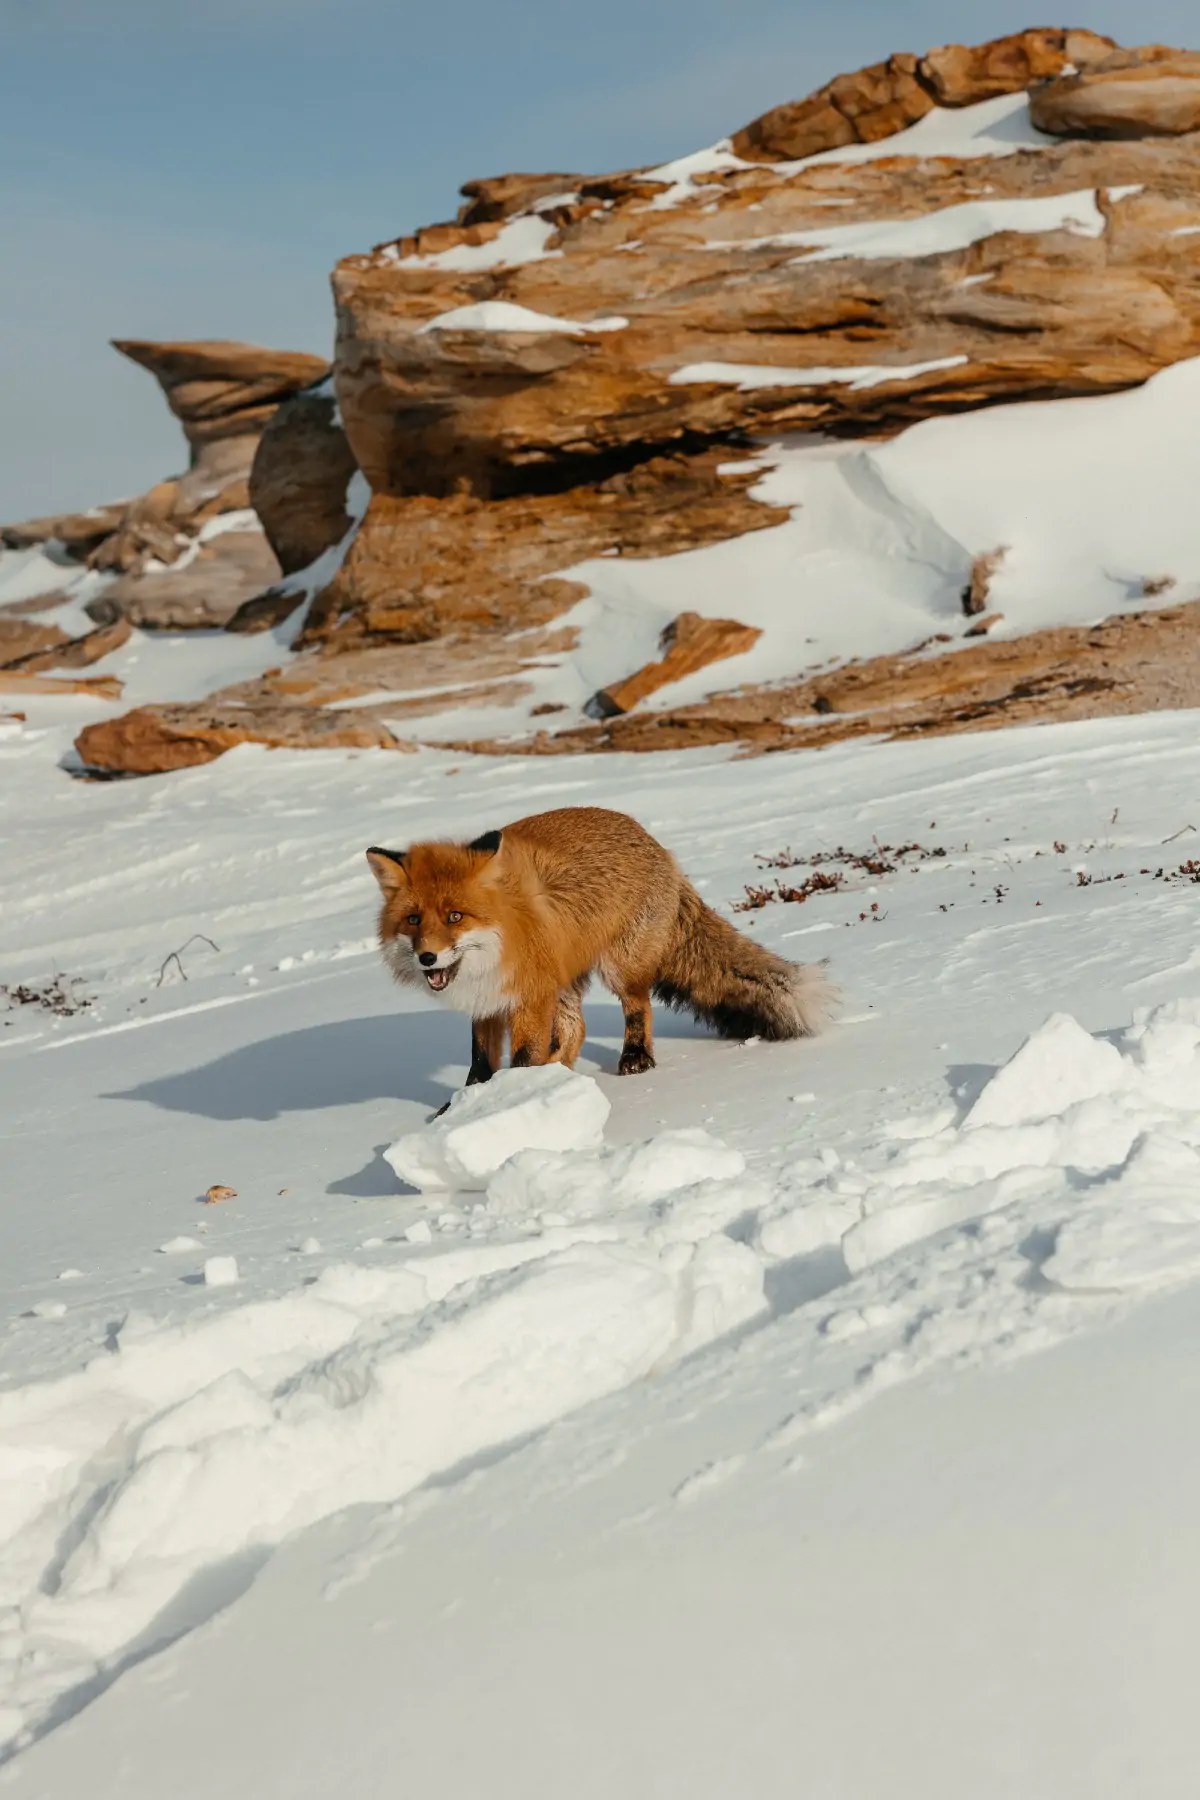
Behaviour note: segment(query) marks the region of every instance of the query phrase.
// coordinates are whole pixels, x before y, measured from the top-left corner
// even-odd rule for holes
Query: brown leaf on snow
[[[221,1203],[237,1197],[237,1191],[230,1187],[218,1184],[214,1184],[207,1189],[204,1198],[204,1204],[209,1205]]]

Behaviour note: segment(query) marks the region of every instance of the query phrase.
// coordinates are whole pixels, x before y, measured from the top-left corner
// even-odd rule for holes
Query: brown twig
[[[215,953],[220,953],[219,947],[203,933],[194,933],[179,949],[169,953],[160,967],[156,987],[160,988],[164,983],[166,970],[173,961],[179,971],[182,980],[186,982],[188,978],[181,960],[182,953],[187,950],[192,942],[201,941],[207,944]]]

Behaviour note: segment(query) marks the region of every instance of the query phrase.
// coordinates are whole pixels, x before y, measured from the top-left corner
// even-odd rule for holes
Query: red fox
[[[790,963],[744,936],[705,904],[668,851],[629,816],[591,806],[540,813],[463,843],[425,842],[401,851],[372,847],[366,853],[384,896],[378,927],[383,957],[398,982],[424,988],[472,1020],[472,1055],[467,1085],[488,1081],[500,1064],[508,1034],[513,1067],[560,1061],[572,1067],[585,1041],[582,997],[592,973],[598,974],[622,1005],[625,1027],[619,1074],[635,1074],[654,1068],[650,997],[693,1013],[724,1037],[786,1039],[816,1034],[830,1020],[837,996],[820,966]]]

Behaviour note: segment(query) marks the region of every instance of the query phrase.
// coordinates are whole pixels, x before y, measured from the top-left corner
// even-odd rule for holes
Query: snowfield
[[[738,761],[718,752],[548,761],[238,750],[210,766],[140,783],[80,784],[58,766],[91,702],[56,699],[0,740],[2,983],[63,996],[0,1011],[5,1206],[0,1211],[0,1733],[14,1796],[308,1794],[388,1791],[401,1765],[419,1790],[448,1794],[793,1793],[945,1800],[1190,1794],[1188,1646],[1199,1584],[1190,1550],[1200,1478],[1193,1442],[1200,1275],[1200,739],[1185,713]],[[847,996],[841,1024],[816,1043],[731,1045],[660,1013],[658,1070],[618,1081],[619,1009],[596,992],[579,1070],[514,1071],[428,1117],[465,1077],[466,1024],[391,988],[376,956],[366,843],[481,830],[538,808],[588,802],[628,809],[673,848],[709,900],[788,956],[828,959]]]

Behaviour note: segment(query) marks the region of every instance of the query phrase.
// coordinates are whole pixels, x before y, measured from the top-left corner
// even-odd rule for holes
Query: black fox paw
[[[618,1074],[622,1076],[647,1072],[656,1067],[654,1056],[646,1049],[641,1046],[627,1049],[623,1051],[618,1064]]]

